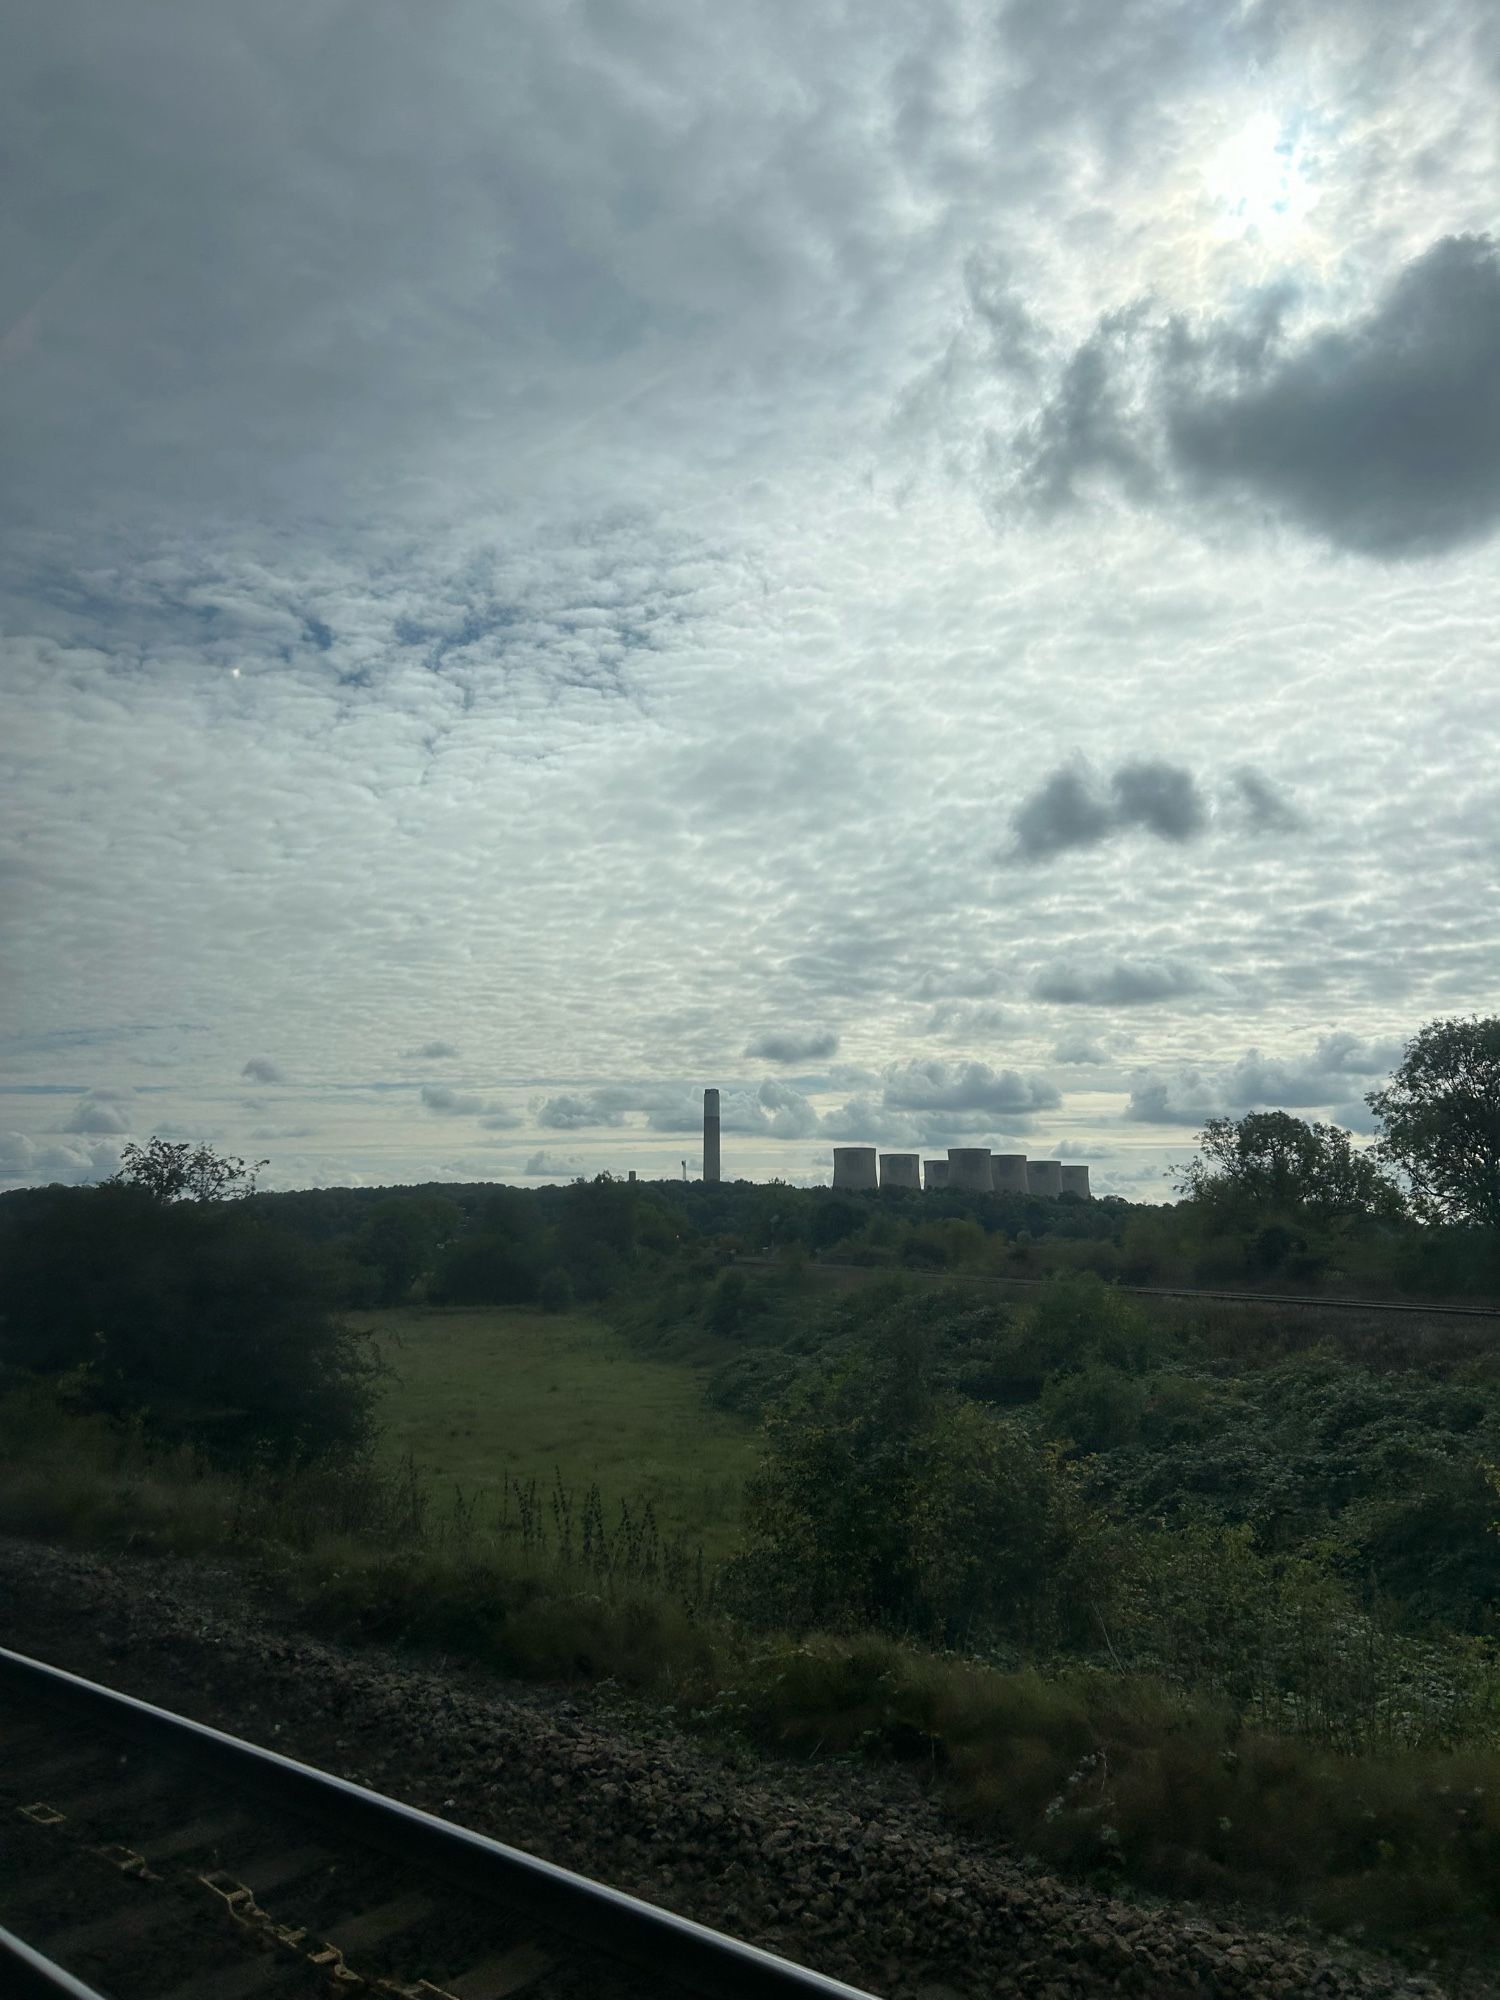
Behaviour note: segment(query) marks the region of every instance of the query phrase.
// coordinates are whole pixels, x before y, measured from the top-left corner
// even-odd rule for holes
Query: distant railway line
[[[1195,1288],[1112,1284],[1111,1289],[1134,1296],[1216,1301],[1247,1305],[1277,1305],[1308,1309],[1328,1309],[1427,1317],[1446,1317],[1500,1320],[1500,1304],[1454,1305],[1422,1302],[1373,1300],[1326,1294],[1288,1294]],[[1014,1277],[988,1272],[978,1273],[893,1266],[874,1266],[819,1257],[815,1269],[859,1272],[872,1277],[896,1274],[926,1279],[933,1282],[958,1282],[982,1285],[1036,1287],[1049,1283],[1049,1279]],[[739,1265],[779,1269],[776,1258],[751,1256],[738,1258]]]
[[[7,2000],[308,2000],[314,1995],[405,2000],[636,2000],[667,1991],[744,2000],[869,2000],[856,1989],[388,1797],[9,1650],[0,1649],[0,1983]]]

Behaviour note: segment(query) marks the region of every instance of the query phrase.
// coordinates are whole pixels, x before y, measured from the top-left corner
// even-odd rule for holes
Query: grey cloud
[[[1262,773],[1251,766],[1241,766],[1230,775],[1245,817],[1254,832],[1291,832],[1305,828],[1307,821],[1280,789]]]
[[[1053,1048],[1052,1059],[1060,1064],[1079,1065],[1102,1065],[1108,1061],[1107,1054],[1100,1044],[1081,1034],[1061,1037]]]
[[[1032,996],[1039,1000],[1068,1005],[1139,1005],[1164,1001],[1200,992],[1207,985],[1203,975],[1190,965],[1166,962],[1118,960],[1095,968],[1062,963],[1040,973],[1032,983]]]
[[[1165,414],[1169,447],[1179,467],[1206,486],[1229,485],[1257,494],[1297,521],[1345,548],[1376,556],[1428,556],[1487,536],[1500,520],[1500,260],[1490,237],[1445,238],[1408,264],[1375,311],[1347,327],[1315,336],[1289,352],[1278,352],[1258,382],[1195,394],[1168,392]]]
[[[75,1134],[121,1134],[129,1129],[126,1121],[112,1105],[91,1096],[79,1103],[63,1130]]]
[[[1069,767],[1054,772],[1031,797],[1016,810],[1012,820],[1018,854],[1027,859],[1042,859],[1074,847],[1098,845],[1108,838],[1116,823],[1109,802],[1100,796],[1091,772],[1085,767]]]
[[[1352,1132],[1365,1136],[1373,1135],[1378,1129],[1377,1121],[1369,1107],[1362,1099],[1356,1099],[1333,1107],[1330,1115],[1333,1122]]]
[[[484,1100],[476,1094],[459,1091],[449,1086],[437,1085],[422,1085],[419,1099],[428,1110],[441,1115],[473,1115],[486,1112],[490,1108]]]
[[[818,1130],[819,1122],[814,1108],[805,1096],[789,1085],[769,1078],[760,1088],[758,1095],[759,1106],[767,1118],[769,1135],[776,1138],[802,1138],[810,1136]]]
[[[1188,1067],[1173,1071],[1145,1071],[1136,1078],[1125,1114],[1128,1120],[1149,1123],[1201,1123],[1210,1116],[1280,1108],[1299,1111],[1320,1111],[1352,1130],[1372,1130],[1358,1099],[1351,1099],[1351,1086],[1383,1075],[1399,1060],[1400,1044],[1365,1041],[1343,1030],[1321,1037],[1310,1054],[1302,1058],[1273,1058],[1252,1047],[1233,1063],[1218,1069]]]
[[[1054,386],[1037,414],[1014,433],[1007,461],[1011,501],[1047,514],[1078,501],[1085,478],[1096,477],[1138,503],[1219,496],[1256,502],[1344,550],[1379,558],[1430,557],[1486,538],[1500,522],[1500,252],[1488,235],[1444,237],[1407,263],[1371,310],[1297,339],[1287,332],[1293,298],[1284,283],[1263,291],[1240,316],[1191,325],[1184,317],[1150,320],[1146,303],[1109,315],[1060,365]]]
[[[0,1180],[43,1182],[57,1181],[75,1185],[95,1181],[112,1173],[119,1167],[119,1148],[103,1138],[86,1145],[48,1145],[16,1130],[0,1134]]]
[[[1314,1065],[1326,1074],[1372,1076],[1392,1071],[1402,1060],[1405,1044],[1398,1038],[1376,1041],[1366,1040],[1348,1031],[1338,1030],[1320,1038],[1315,1048]]]
[[[746,1047],[745,1056],[783,1063],[792,1063],[827,1059],[837,1054],[840,1039],[833,1030],[808,1029],[804,1031],[790,1030],[765,1032],[755,1037]]]
[[[527,1176],[558,1180],[571,1180],[579,1176],[583,1171],[581,1164],[574,1159],[562,1157],[540,1150],[531,1154],[526,1160],[522,1172]]]
[[[1105,785],[1089,765],[1081,760],[1054,772],[1013,814],[1014,858],[1039,861],[1071,849],[1099,845],[1118,833],[1136,826],[1170,842],[1184,843],[1203,833],[1209,822],[1208,807],[1190,771],[1159,759],[1141,759],[1118,766]]]
[[[1087,475],[1105,475],[1131,495],[1144,499],[1154,490],[1157,481],[1142,442],[1139,425],[1127,400],[1121,356],[1132,349],[1145,309],[1139,305],[1124,313],[1107,315],[1064,364],[1052,395],[1012,442],[1012,456],[1023,467],[1020,482],[1025,501],[1040,513],[1051,514],[1079,500],[1079,480]]]
[[[537,1122],[545,1128],[558,1130],[575,1130],[601,1126],[618,1127],[625,1123],[626,1107],[612,1100],[604,1092],[592,1092],[585,1096],[565,1093],[545,1099],[536,1112]]]
[[[936,1059],[901,1064],[887,1071],[883,1102],[888,1109],[911,1111],[970,1111],[1022,1113],[1057,1107],[1062,1102],[1057,1087],[1044,1077],[1025,1077],[1011,1068],[997,1072],[983,1062],[948,1063]]]
[[[524,1122],[518,1114],[503,1108],[494,1108],[480,1118],[480,1123],[483,1128],[490,1130],[512,1130],[521,1126]]]
[[[1189,771],[1156,759],[1124,764],[1114,773],[1111,782],[1115,800],[1115,818],[1121,826],[1138,825],[1164,839],[1183,843],[1201,833],[1207,824],[1207,808]]]
[[[258,1057],[247,1060],[240,1073],[245,1079],[265,1085],[275,1085],[284,1083],[286,1078],[279,1066],[269,1059]]]
[[[969,1039],[1004,1033],[1011,1025],[1010,1015],[1007,1009],[996,1003],[949,1001],[930,1007],[923,1024],[923,1033]]]
[[[1144,1123],[1202,1125],[1208,1118],[1218,1115],[1225,1108],[1216,1085],[1199,1070],[1188,1068],[1166,1075],[1149,1074],[1141,1078],[1133,1088],[1124,1115],[1127,1120]]]
[[[403,1060],[435,1060],[449,1058],[456,1058],[459,1054],[458,1048],[450,1042],[443,1040],[431,1040],[419,1046],[400,1052]]]

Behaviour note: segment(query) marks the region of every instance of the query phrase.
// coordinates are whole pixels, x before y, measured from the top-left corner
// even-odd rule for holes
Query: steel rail
[[[0,1990],[8,2000],[103,2000],[97,1991],[45,1957],[7,1930],[0,1926]]]
[[[873,2000],[869,1994],[691,1920],[354,1783],[6,1648],[0,1648],[0,1691],[48,1705],[72,1718],[174,1757],[195,1771],[209,1771],[274,1802],[482,1897],[494,1898],[577,1941],[697,1993],[740,2000]]]

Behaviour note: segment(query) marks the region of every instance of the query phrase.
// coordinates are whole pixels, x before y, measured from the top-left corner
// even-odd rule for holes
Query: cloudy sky
[[[0,33],[0,825],[0,1183],[94,1177],[152,1131],[271,1159],[270,1185],[693,1170],[702,1085],[725,1092],[725,1172],[819,1180],[841,1140],[934,1150],[965,1141],[1091,1161],[1096,1187],[1157,1199],[1205,1114],[1271,1104],[1361,1125],[1361,1100],[1423,1020],[1496,1008],[1500,541],[1500,11],[1477,0],[874,0],[858,9],[788,0],[407,0],[13,0]]]

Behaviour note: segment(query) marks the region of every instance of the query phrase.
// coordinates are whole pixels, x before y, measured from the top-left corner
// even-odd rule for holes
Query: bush
[[[1107,1531],[1082,1500],[1075,1475],[1019,1425],[932,1389],[931,1359],[909,1326],[896,1325],[874,1356],[822,1381],[771,1420],[766,1464],[747,1495],[746,1546],[725,1575],[727,1598],[758,1622],[904,1632],[947,1643],[1004,1644],[1030,1652],[1079,1638],[1108,1583]]]
[[[192,1441],[219,1458],[296,1457],[346,1449],[368,1437],[378,1362],[367,1342],[337,1316],[333,1265],[320,1251],[266,1223],[242,1201],[162,1201],[138,1185],[114,1183],[94,1188],[51,1188],[28,1205],[27,1225],[0,1238],[0,1290],[8,1305],[0,1336],[0,1369],[11,1376],[69,1377],[79,1407],[136,1420],[148,1434],[171,1442]]]

